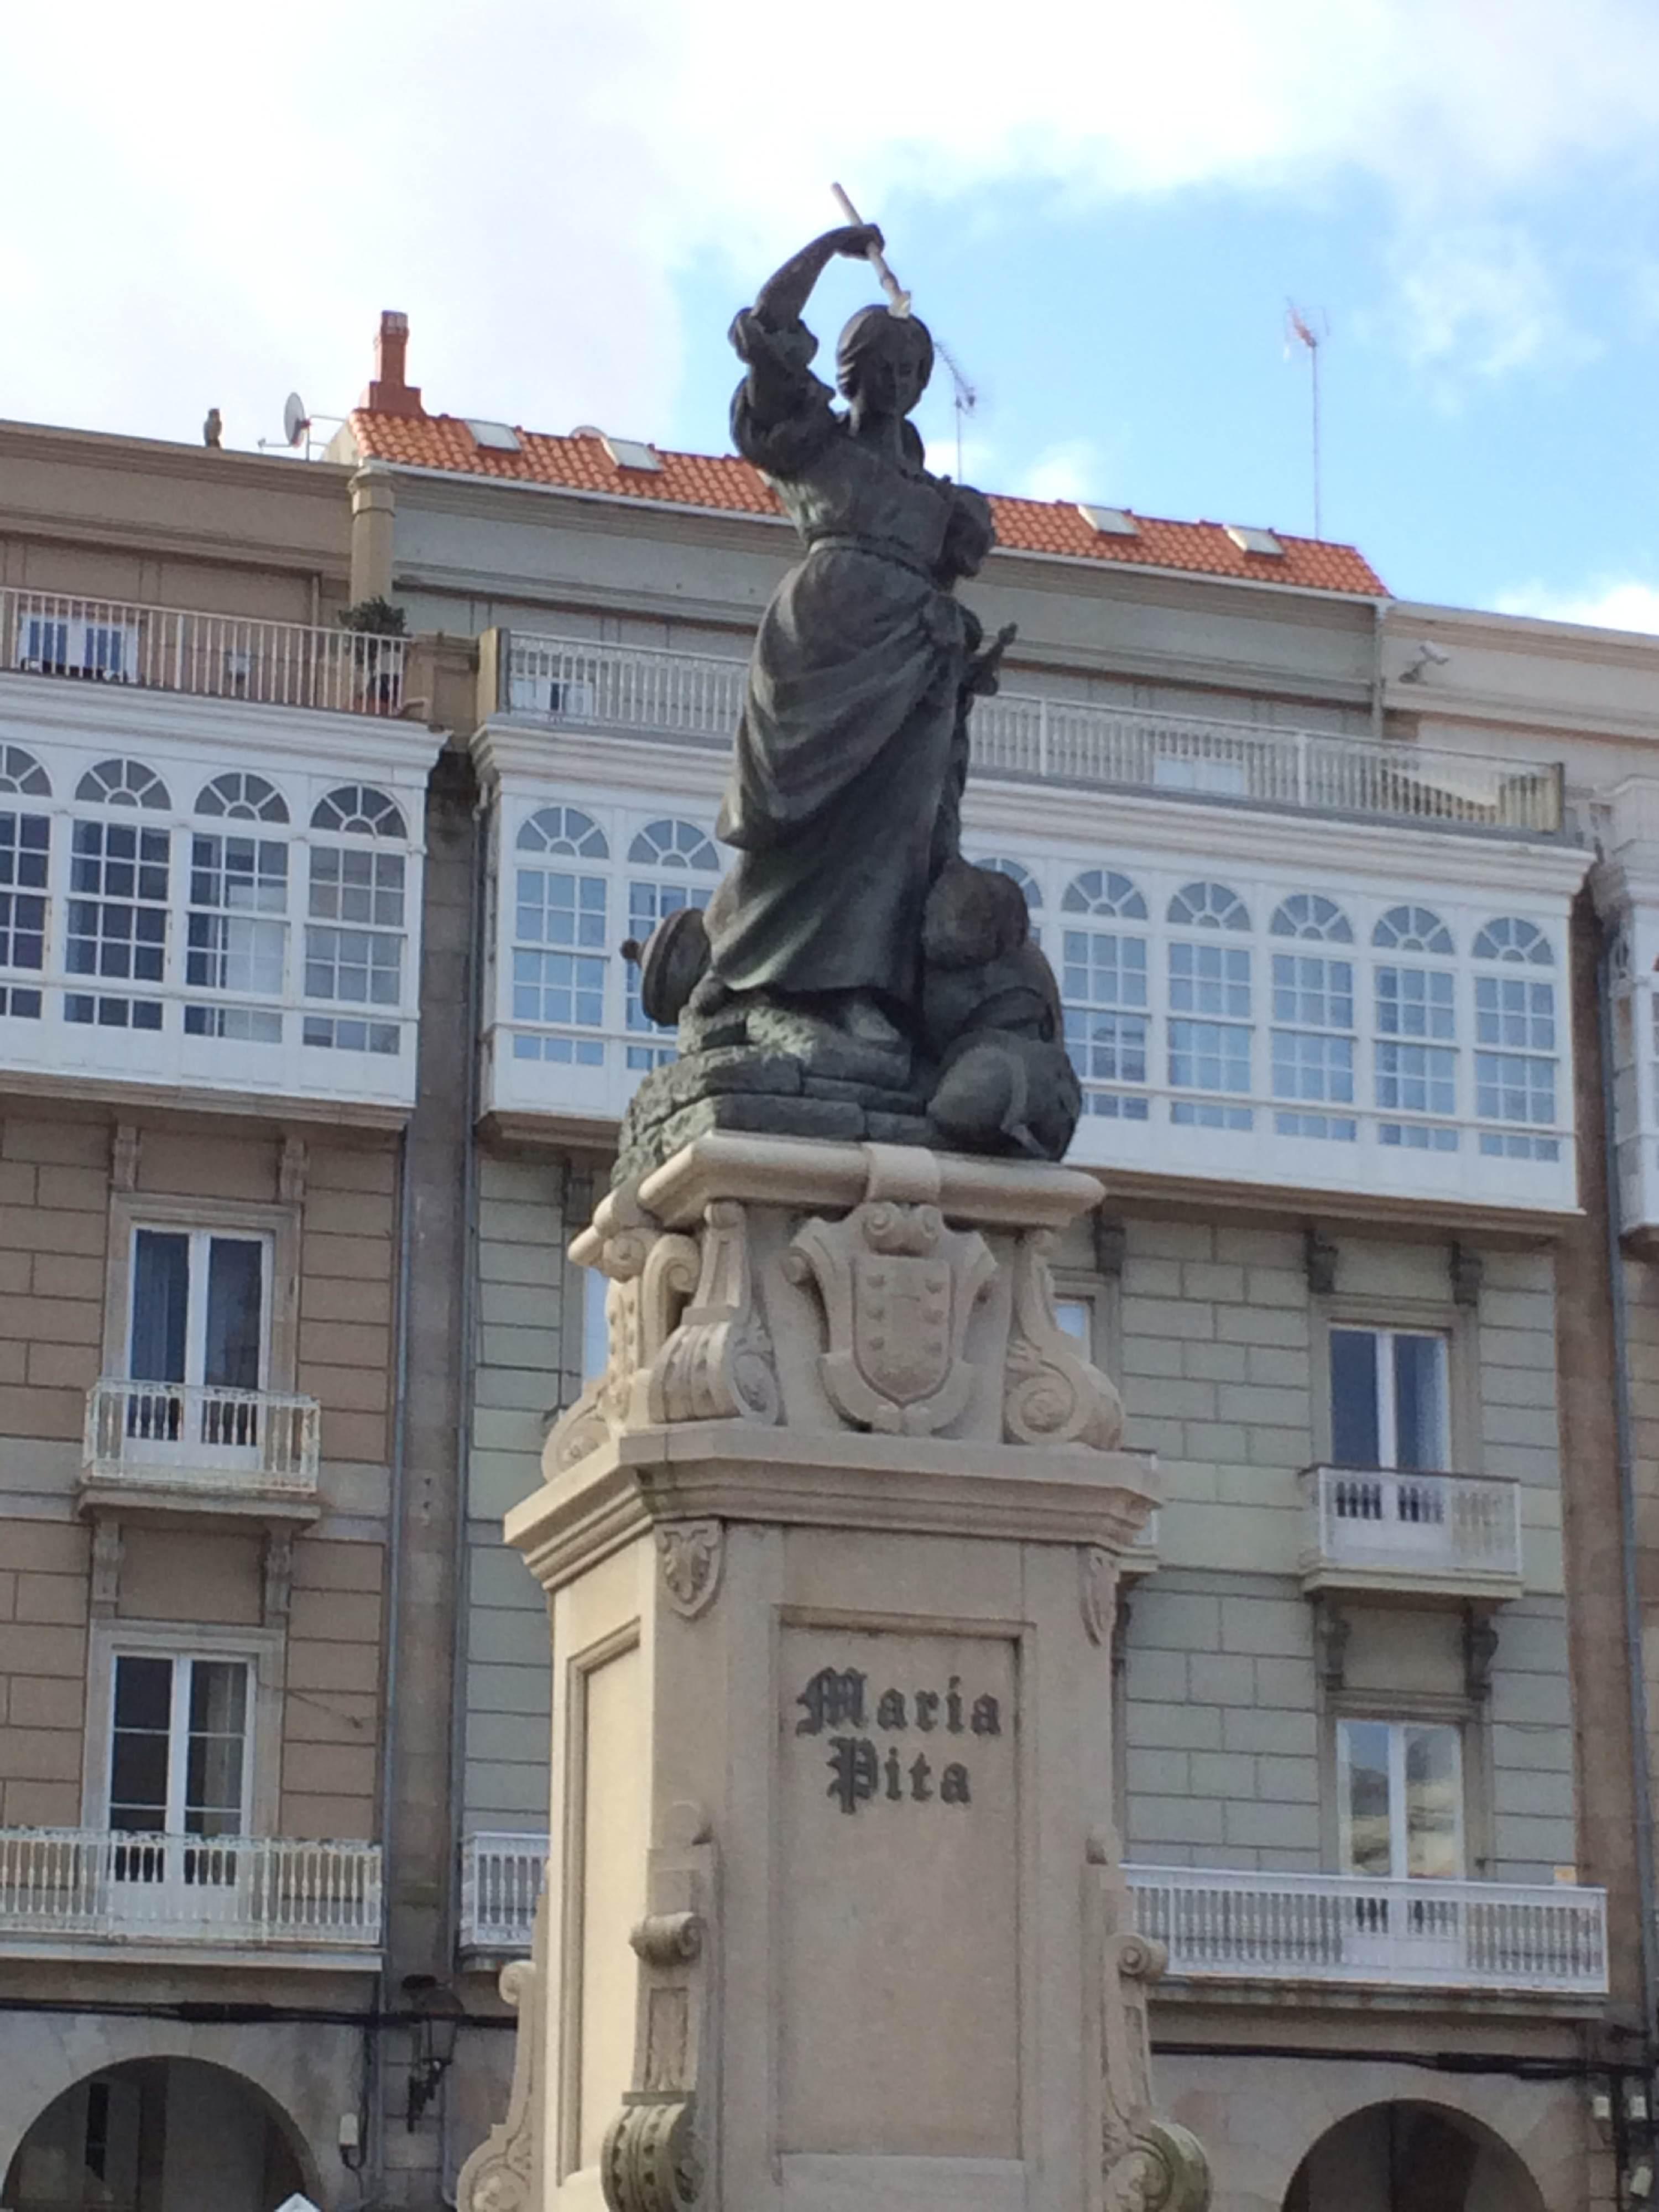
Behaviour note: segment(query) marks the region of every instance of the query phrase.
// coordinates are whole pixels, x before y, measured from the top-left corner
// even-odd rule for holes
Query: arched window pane
[[[1453,957],[1455,948],[1447,927],[1432,910],[1416,905],[1399,905],[1387,911],[1375,927],[1372,941],[1376,948],[1444,957]]]
[[[1211,882],[1194,882],[1183,887],[1170,901],[1168,920],[1173,925],[1248,932],[1250,926],[1248,910],[1238,895],[1224,885]]]
[[[198,815],[285,824],[289,819],[288,807],[276,787],[262,776],[246,772],[230,772],[215,778],[204,787],[197,800],[196,811]]]
[[[1284,901],[1273,914],[1269,927],[1272,935],[1344,944],[1352,943],[1352,928],[1340,908],[1331,899],[1315,894],[1296,894]]]
[[[1072,880],[1062,896],[1062,908],[1065,911],[1143,921],[1148,917],[1145,899],[1127,877],[1112,869],[1085,871]]]
[[[718,874],[720,862],[715,847],[707,833],[690,821],[666,818],[647,824],[632,840],[628,855],[630,864],[673,871],[697,870]]]
[[[526,822],[518,834],[517,847],[520,852],[550,854],[594,860],[608,858],[609,847],[603,832],[589,816],[573,807],[553,806],[540,810]]]
[[[978,861],[976,865],[991,872],[1006,876],[1019,884],[1029,908],[1040,908],[1042,902],[1041,886],[1030,871],[1016,860],[1003,855]]]
[[[404,816],[397,805],[387,794],[372,787],[351,785],[335,787],[316,804],[311,817],[311,829],[339,834],[386,838],[406,842],[408,835]]]
[[[112,758],[97,763],[82,775],[76,788],[76,799],[82,803],[161,810],[170,807],[169,793],[161,778],[143,763],[131,759]]]
[[[20,746],[3,744],[0,746],[0,792],[31,797],[51,797],[51,783],[45,769],[33,756]]]
[[[1542,966],[1553,965],[1553,951],[1544,933],[1534,922],[1514,916],[1493,919],[1477,933],[1472,947],[1474,957]]]

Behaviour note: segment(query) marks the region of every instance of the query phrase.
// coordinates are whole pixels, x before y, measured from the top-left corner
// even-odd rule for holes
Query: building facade
[[[0,1426],[14,1687],[0,1739],[0,1972],[21,2002],[0,2033],[59,2055],[0,2092],[9,2205],[80,2205],[76,2160],[165,2160],[157,2098],[268,2100],[241,2134],[246,2202],[291,2176],[320,2204],[434,2203],[504,2102],[510,2051],[495,1971],[526,1946],[545,1844],[550,1662],[542,1594],[499,1533],[600,1347],[599,1300],[565,1249],[607,1180],[618,1114],[672,1042],[645,1019],[618,946],[719,879],[714,828],[749,636],[793,539],[744,465],[426,412],[391,322],[367,404],[314,467],[162,452],[155,470],[252,502],[186,573],[119,567],[58,515],[117,497],[46,446],[29,513],[0,515],[8,617],[0,680],[14,848],[0,1261],[20,1334]],[[1640,2201],[1653,2001],[1643,1648],[1659,1480],[1659,1054],[1652,643],[1395,602],[1348,549],[1098,510],[1000,501],[1001,546],[968,595],[988,623],[1019,623],[1001,695],[977,709],[965,842],[1021,883],[1060,981],[1086,1108],[1072,1157],[1106,1183],[1102,1214],[1055,1255],[1062,1316],[1122,1386],[1131,1444],[1158,1454],[1164,1498],[1115,1632],[1124,1850],[1146,1925],[1171,1952],[1153,2014],[1162,2099],[1209,2147],[1222,2212],[1381,2206],[1600,2208]],[[341,634],[333,611],[382,597],[404,611],[410,644]],[[264,627],[198,646],[180,607],[225,605]],[[283,650],[312,689],[273,696]],[[318,642],[264,643],[288,619]]]

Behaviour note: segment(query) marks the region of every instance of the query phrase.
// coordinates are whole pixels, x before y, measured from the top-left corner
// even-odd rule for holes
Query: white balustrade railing
[[[975,705],[971,723],[974,771],[981,778],[1144,790],[1251,803],[1257,805],[1543,835],[1559,834],[1563,825],[1562,774],[1559,764],[1437,749],[1407,741],[1367,739],[1055,700],[1006,690]],[[511,633],[504,659],[502,712],[574,726],[622,729],[678,742],[725,747],[733,734],[744,698],[744,661],[637,646],[614,646]]]
[[[1308,1565],[1409,1575],[1413,1573],[1517,1578],[1522,1571],[1519,1486],[1514,1480],[1321,1465],[1304,1470],[1302,1477],[1310,1516]]]
[[[1193,1978],[1282,1980],[1598,1996],[1607,1988],[1605,1892],[1586,1887],[1224,1871],[1131,1866],[1125,1868],[1140,1931],[1168,1947],[1170,1975]]]
[[[0,591],[0,669],[84,681],[131,685],[262,704],[394,716],[403,706],[406,640],[343,629],[56,594],[13,587]]]
[[[480,1832],[466,1838],[463,1844],[459,1945],[463,1951],[528,1954],[548,1850],[547,1835]]]
[[[94,1830],[0,1829],[0,1949],[16,1939],[114,1941],[361,1950],[379,1947],[382,1925],[380,1847],[366,1842],[122,1833]]]
[[[193,1491],[244,1488],[303,1498],[316,1494],[321,1411],[316,1399],[300,1395],[169,1382],[102,1378],[88,1392],[84,1439],[84,1481]]]

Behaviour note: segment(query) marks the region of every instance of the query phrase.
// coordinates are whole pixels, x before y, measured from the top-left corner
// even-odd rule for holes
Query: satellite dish
[[[290,392],[284,404],[283,424],[285,439],[289,447],[297,447],[301,445],[310,427],[310,419],[302,399],[297,392]]]

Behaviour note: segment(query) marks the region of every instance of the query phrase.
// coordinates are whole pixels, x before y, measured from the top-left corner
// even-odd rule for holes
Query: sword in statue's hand
[[[902,288],[888,264],[881,247],[872,245],[867,258],[888,297],[890,311],[896,316],[907,319],[912,312],[911,295]],[[831,191],[848,222],[861,228],[866,226],[840,183],[832,183]]]

